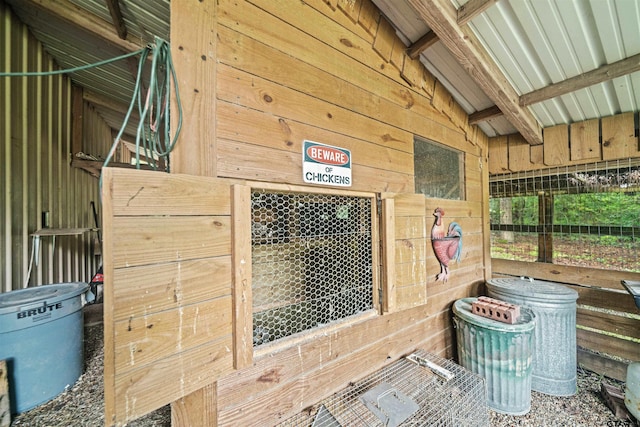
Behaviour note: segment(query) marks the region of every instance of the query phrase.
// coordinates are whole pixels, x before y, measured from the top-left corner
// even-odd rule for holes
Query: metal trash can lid
[[[525,332],[532,331],[535,326],[535,316],[532,310],[521,306],[520,311],[520,315],[517,322],[512,324],[502,322],[472,313],[472,303],[478,299],[474,297],[460,299],[454,302],[453,309],[454,314],[459,318],[467,322],[486,329],[505,332]]]
[[[562,285],[556,283],[526,278],[495,278],[487,280],[487,285],[491,291],[512,296],[524,297],[530,299],[547,302],[552,301],[576,301],[578,298],[578,293],[574,290]]]
[[[12,291],[0,294],[0,315],[20,311],[20,307],[46,300],[50,304],[63,300],[78,296],[88,289],[88,284],[83,282],[69,282],[71,283],[52,284]]]

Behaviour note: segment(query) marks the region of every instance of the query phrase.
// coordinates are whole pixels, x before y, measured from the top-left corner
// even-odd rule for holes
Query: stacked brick
[[[472,304],[472,313],[484,317],[493,319],[504,323],[515,324],[520,316],[520,306],[492,298],[483,296],[479,296]]]

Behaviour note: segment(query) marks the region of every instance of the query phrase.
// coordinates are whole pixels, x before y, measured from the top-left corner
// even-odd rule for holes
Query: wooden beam
[[[407,54],[411,59],[415,59],[419,57],[421,53],[437,42],[439,39],[437,35],[433,31],[429,31],[407,49]]]
[[[460,27],[457,22],[457,12],[452,3],[446,0],[408,0],[428,26],[437,34],[440,40],[486,94],[503,112],[508,120],[522,135],[530,145],[539,145],[543,143],[542,130],[532,113],[519,105],[519,96],[497,66],[491,59],[478,39],[467,26]]]
[[[493,106],[483,110],[478,111],[469,115],[468,121],[469,125],[474,125],[488,120],[492,118],[498,117],[504,115],[498,106]]]
[[[537,103],[586,88],[602,82],[606,81],[635,72],[640,71],[640,53],[633,56],[579,75],[528,93],[521,96],[519,104],[523,107]]]
[[[497,2],[499,0],[469,0],[466,4],[462,5],[457,11],[457,21],[458,25],[462,26],[466,24],[478,15],[480,14]]]
[[[114,32],[110,23],[67,0],[24,0],[29,6],[45,12],[65,21],[77,26],[92,34],[121,49],[126,52],[132,52],[143,48],[144,44],[129,36],[126,40],[120,38]]]
[[[105,0],[113,21],[114,26],[120,39],[126,40],[127,36],[127,30],[125,22],[121,12],[119,4],[119,0]]]

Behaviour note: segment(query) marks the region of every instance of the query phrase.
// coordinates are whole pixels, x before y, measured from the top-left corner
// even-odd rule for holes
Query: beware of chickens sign
[[[326,145],[304,139],[303,148],[303,179],[305,183],[346,187],[351,187],[351,155],[349,150],[342,148]]]

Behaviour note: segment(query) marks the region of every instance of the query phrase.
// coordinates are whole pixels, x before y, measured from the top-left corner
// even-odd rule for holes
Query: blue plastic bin
[[[77,282],[47,285],[0,294],[0,360],[7,360],[11,410],[13,414],[24,412],[50,400],[75,383],[83,371],[83,316],[84,294],[89,287],[86,283]]]

